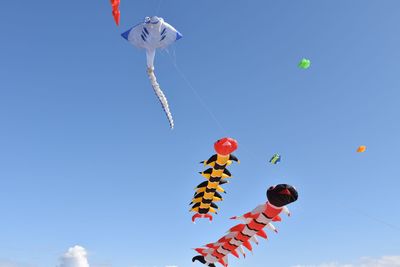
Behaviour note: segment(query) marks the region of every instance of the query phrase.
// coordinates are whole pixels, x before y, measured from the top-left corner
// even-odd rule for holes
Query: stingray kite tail
[[[160,87],[160,86],[157,81],[153,68],[148,68],[147,71],[148,76],[155,94],[160,102],[169,122],[171,130],[172,129],[174,128],[174,123],[172,115],[170,111],[167,99]]]

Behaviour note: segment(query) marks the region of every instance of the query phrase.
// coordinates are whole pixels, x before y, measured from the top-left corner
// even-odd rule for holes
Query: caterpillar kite
[[[153,89],[161,104],[168,119],[171,129],[174,127],[173,117],[170,111],[167,99],[160,87],[157,81],[154,71],[154,63],[155,53],[157,49],[162,49],[167,47],[176,41],[182,38],[182,35],[176,29],[159,17],[155,16],[151,17],[146,17],[143,23],[140,23],[122,34],[121,36],[137,47],[145,49],[147,58],[147,73]]]
[[[267,195],[268,201],[264,204],[260,205],[250,212],[238,217],[233,217],[230,219],[238,219],[243,221],[244,223],[236,225],[229,230],[228,234],[224,236],[216,242],[208,244],[204,247],[195,249],[200,255],[193,257],[192,261],[195,262],[196,260],[210,267],[216,267],[215,263],[219,263],[226,267],[228,266],[228,255],[231,254],[236,257],[240,257],[236,249],[245,257],[244,247],[251,251],[253,250],[250,241],[252,241],[258,244],[257,236],[268,238],[263,228],[266,227],[276,232],[277,232],[276,228],[270,223],[274,221],[281,221],[279,214],[283,212],[290,216],[289,211],[285,205],[289,204],[296,201],[298,197],[298,193],[294,187],[286,184],[280,184],[275,186],[271,186],[267,191]]]
[[[110,0],[112,7],[112,14],[114,18],[114,20],[117,26],[119,26],[120,20],[120,12],[119,8],[120,4],[120,0]]]
[[[232,161],[238,162],[237,156],[230,154],[236,150],[238,146],[237,141],[231,138],[223,138],[214,143],[214,149],[218,153],[210,157],[207,161],[200,162],[211,167],[211,168],[199,173],[208,180],[203,182],[196,187],[196,191],[190,205],[194,206],[189,210],[197,213],[192,216],[193,223],[198,218],[208,218],[211,222],[213,218],[209,212],[216,213],[218,206],[213,202],[222,201],[222,196],[217,192],[225,192],[220,185],[228,182],[223,178],[231,178],[231,173],[226,168],[226,166],[230,165]]]

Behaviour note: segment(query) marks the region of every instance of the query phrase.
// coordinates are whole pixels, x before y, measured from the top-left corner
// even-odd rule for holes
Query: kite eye
[[[276,186],[272,186],[267,190],[273,190],[275,187]]]
[[[150,23],[151,20],[150,17],[145,17],[144,22],[145,23],[147,24]]]
[[[157,16],[154,16],[150,18],[150,22],[153,24],[157,24],[160,20]]]

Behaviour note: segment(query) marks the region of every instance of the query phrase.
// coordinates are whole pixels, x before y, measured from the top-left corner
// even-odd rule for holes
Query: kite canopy
[[[299,68],[304,69],[308,69],[310,66],[311,65],[311,61],[309,59],[303,58],[299,63],[299,65],[298,63]]]
[[[358,153],[362,153],[366,151],[366,146],[364,145],[360,146],[359,146],[357,150]]]
[[[162,49],[167,47],[184,36],[179,32],[172,26],[166,22],[165,22],[163,18],[155,16],[150,17],[145,17],[143,22],[138,24],[120,35],[127,40],[133,45],[139,48],[143,48],[147,50],[153,51],[157,49]]]
[[[267,197],[269,202],[273,205],[277,207],[282,207],[296,201],[298,198],[298,193],[296,189],[292,186],[287,184],[279,184],[275,186],[271,186],[267,191]]]
[[[235,139],[229,138],[223,138],[214,143],[214,147],[216,152],[221,155],[228,155],[235,151],[238,147],[237,141]]]
[[[271,158],[269,162],[273,164],[276,164],[281,161],[281,156],[278,154],[274,154]]]

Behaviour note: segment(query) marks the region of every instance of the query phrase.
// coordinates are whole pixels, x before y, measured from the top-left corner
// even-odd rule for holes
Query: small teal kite
[[[273,164],[276,164],[281,161],[281,156],[278,154],[274,154],[270,160],[269,162]]]

